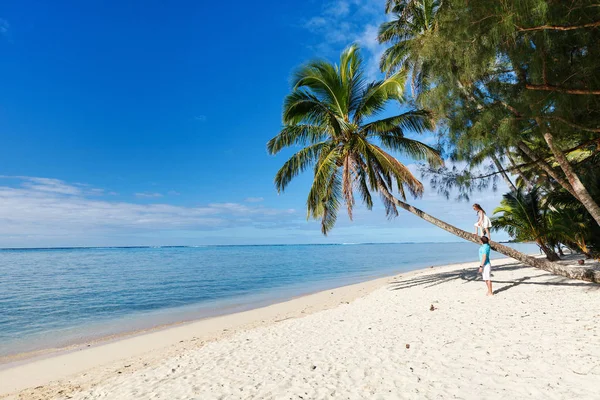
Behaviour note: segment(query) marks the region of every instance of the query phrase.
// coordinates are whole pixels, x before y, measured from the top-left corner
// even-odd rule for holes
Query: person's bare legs
[[[485,280],[488,290],[487,296],[493,296],[492,284],[491,280],[487,280],[486,282]]]
[[[489,239],[491,240],[491,234],[489,228],[485,228],[484,227],[483,232],[488,238]]]

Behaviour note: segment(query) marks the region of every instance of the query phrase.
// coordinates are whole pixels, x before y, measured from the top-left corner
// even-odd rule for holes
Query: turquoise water
[[[72,344],[95,338],[174,322],[194,319],[247,309],[308,293],[429,266],[477,260],[477,246],[469,243],[440,243],[432,244],[297,245],[293,246],[244,246],[153,248],[107,248],[0,250],[0,356]],[[529,253],[538,253],[535,245],[518,245],[519,250]],[[503,257],[494,253],[492,258]]]

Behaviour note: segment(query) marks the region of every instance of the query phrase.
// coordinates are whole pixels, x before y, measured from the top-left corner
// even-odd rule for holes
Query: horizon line
[[[196,245],[143,245],[121,246],[67,246],[45,247],[0,247],[0,251],[21,250],[64,250],[87,249],[139,249],[182,248],[226,247],[274,247],[297,246],[333,246],[356,245],[381,245],[404,244],[435,244],[472,243],[467,241],[455,241],[439,242],[426,241],[422,242],[373,242],[351,243],[346,242],[338,243],[301,243],[279,244],[218,244]],[[518,242],[509,240],[497,242],[500,243],[530,243],[528,242]]]

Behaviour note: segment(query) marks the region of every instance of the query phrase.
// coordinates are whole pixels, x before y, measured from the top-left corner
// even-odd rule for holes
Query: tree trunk
[[[531,189],[533,186],[532,182],[525,176],[521,169],[517,165],[515,161],[508,150],[507,149],[506,153],[509,160],[511,164],[512,168],[514,168],[525,184],[528,189]]]
[[[492,249],[507,256],[520,261],[527,265],[544,270],[551,273],[573,279],[576,279],[600,283],[600,272],[589,268],[567,266],[551,262],[545,259],[537,258],[524,254],[514,249],[491,240],[489,243]],[[438,219],[426,213],[419,209],[401,201],[392,196],[391,199],[397,206],[421,218],[426,221],[459,237],[477,244],[481,244],[480,238],[476,235],[465,231]]]
[[[568,181],[561,177],[543,158],[539,157],[521,140],[518,144],[519,149],[520,149],[530,158],[534,161],[550,176],[578,200],[579,200],[578,196]]]
[[[516,186],[513,183],[498,159],[495,154],[491,154],[490,158],[491,157],[497,169],[500,173],[502,177],[507,184],[511,191],[516,192],[517,190]]]
[[[591,196],[577,175],[561,150],[555,145],[553,136],[550,132],[545,124],[538,118],[536,121],[542,130],[543,137],[548,145],[558,163],[563,171],[575,193],[575,197],[583,204],[586,209],[598,224],[600,226],[600,207]]]
[[[539,239],[535,241],[546,256],[549,261],[556,261],[560,260],[559,256],[556,253],[553,248],[547,245],[541,240]]]

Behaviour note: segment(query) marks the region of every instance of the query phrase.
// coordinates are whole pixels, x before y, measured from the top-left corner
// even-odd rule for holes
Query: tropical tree
[[[560,259],[550,244],[552,238],[556,236],[556,225],[552,225],[547,217],[548,208],[543,207],[540,192],[538,187],[534,187],[531,191],[525,193],[522,189],[505,194],[501,202],[501,206],[494,210],[494,214],[501,214],[492,219],[493,231],[504,230],[508,232],[510,236],[518,241],[534,241],[544,253],[550,262]]]
[[[570,247],[575,249],[589,257],[600,258],[600,227],[596,225],[581,203],[564,190],[557,190],[550,192],[547,196],[547,201],[550,207],[557,211],[550,215],[557,223],[563,227],[561,236],[559,240]],[[591,195],[595,198],[600,198],[600,157],[596,157],[596,162],[586,162],[582,168],[586,168],[590,171],[585,175],[586,180],[585,185],[590,188]]]
[[[494,141],[499,152],[522,156],[550,186],[558,185],[568,191],[600,225],[600,200],[593,197],[584,183],[586,171],[581,169],[567,156],[570,150],[600,138],[600,48],[596,45],[600,39],[600,9],[595,1],[564,2],[545,0],[497,1],[444,0],[435,12],[435,33],[422,35],[417,46],[411,46],[410,53],[418,56],[427,67],[428,88],[419,98],[420,106],[431,110],[448,129],[449,143],[468,156],[471,143]]]
[[[358,192],[365,206],[371,210],[373,204],[372,193],[379,193],[389,216],[397,215],[399,207],[457,236],[479,244],[479,237],[440,220],[405,202],[407,191],[414,196],[422,195],[423,186],[407,167],[387,151],[398,152],[434,165],[441,165],[442,161],[436,150],[418,141],[405,137],[405,130],[422,131],[430,127],[429,113],[422,110],[412,110],[389,117],[375,119],[390,102],[404,102],[407,73],[403,69],[382,80],[367,83],[364,78],[363,68],[358,47],[352,45],[341,54],[339,66],[325,61],[312,61],[300,68],[293,77],[292,92],[285,98],[283,114],[283,127],[279,134],[268,142],[267,149],[270,154],[276,154],[286,147],[297,146],[303,147],[286,161],[274,178],[278,192],[283,192],[292,179],[309,167],[313,167],[314,178],[307,199],[307,217],[321,220],[321,230],[326,235],[335,224],[340,207],[344,202],[350,218],[355,204],[354,191]],[[530,265],[555,273],[574,278],[600,281],[600,272],[596,276],[592,270],[568,268],[526,255],[496,242],[490,242],[493,249]],[[401,200],[393,194],[397,191]]]
[[[386,4],[386,13],[393,15],[393,19],[382,24],[379,30],[378,39],[380,43],[390,45],[381,56],[380,69],[389,75],[402,69],[410,71],[413,94],[418,93],[427,82],[427,68],[419,54],[413,50],[419,46],[420,39],[425,35],[433,32],[435,24],[435,14],[441,4],[441,0],[388,0]]]
[[[553,232],[550,239],[554,243],[564,243],[570,248],[582,253],[588,258],[592,258],[592,250],[591,246],[593,225],[585,212],[571,208],[565,208],[555,211],[551,211],[548,216],[548,222],[552,228]]]
[[[342,53],[339,66],[325,61],[313,61],[299,69],[294,76],[292,93],[285,100],[283,116],[284,128],[268,144],[268,153],[275,154],[287,146],[298,145],[306,146],[290,158],[277,173],[275,180],[278,191],[283,192],[291,179],[310,166],[314,165],[314,180],[307,199],[308,217],[321,220],[321,230],[325,235],[334,226],[341,203],[345,203],[350,219],[355,204],[354,193],[356,189],[367,208],[371,209],[373,205],[371,191],[380,193],[389,217],[399,214],[392,193],[397,189],[402,199],[406,199],[406,191],[417,197],[423,193],[423,185],[406,166],[386,151],[399,152],[418,160],[424,160],[434,165],[442,165],[442,160],[437,151],[423,143],[406,137],[405,130],[421,132],[431,127],[429,113],[423,110],[411,110],[389,117],[373,120],[391,101],[404,102],[404,89],[406,81],[406,71],[399,71],[383,80],[369,83],[365,81],[361,57],[357,46],[351,46]]]

